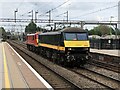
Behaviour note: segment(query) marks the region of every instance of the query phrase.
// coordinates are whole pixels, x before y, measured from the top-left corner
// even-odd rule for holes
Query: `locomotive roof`
[[[61,34],[61,32],[57,32],[59,31],[55,32],[47,32],[39,34],[40,35],[51,35],[54,34],[52,35],[57,34]]]
[[[62,30],[60,31],[62,32],[87,32],[85,30],[80,28],[74,27],[68,27],[70,28],[66,28]]]
[[[39,35],[47,35],[45,34],[49,35],[56,34],[61,34],[61,32],[87,32],[83,29],[74,27],[68,27],[70,28],[66,28],[64,29],[59,31],[51,32],[42,33]]]
[[[27,36],[34,36],[36,34],[27,34]]]
[[[33,36],[37,34],[40,34],[42,32],[37,32],[35,33],[27,34],[27,36]]]

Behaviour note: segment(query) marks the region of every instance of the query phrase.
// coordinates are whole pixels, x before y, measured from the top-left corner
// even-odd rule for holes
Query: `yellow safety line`
[[[3,51],[4,63],[4,70],[5,74],[4,72],[5,84],[5,88],[10,88],[10,82],[8,74],[8,70],[6,58],[4,47],[4,44],[3,47]]]

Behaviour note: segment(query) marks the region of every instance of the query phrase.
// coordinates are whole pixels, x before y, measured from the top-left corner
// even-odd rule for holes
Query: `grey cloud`
[[[40,12],[45,12],[54,8],[55,6],[56,5],[52,2],[28,2],[33,5],[34,10],[38,10]]]

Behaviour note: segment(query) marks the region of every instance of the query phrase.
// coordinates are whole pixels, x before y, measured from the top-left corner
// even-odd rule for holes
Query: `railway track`
[[[105,62],[93,59],[94,60],[92,60],[86,63],[93,65],[98,66],[96,67],[101,67],[106,69],[109,70],[119,73],[120,73],[120,69],[119,65],[117,65],[106,63]]]
[[[89,61],[89,63],[96,65],[100,67],[102,67],[115,72],[120,73],[120,57],[119,56],[117,57],[118,56],[113,56],[104,54],[96,53],[90,52],[92,53],[90,53],[93,59],[94,60]]]
[[[54,73],[55,75],[49,73],[47,75],[45,72],[45,75],[42,71],[43,74],[40,76],[43,76],[50,84],[51,82],[51,85],[55,88],[60,88],[62,86],[64,88],[75,88],[75,90],[77,89],[90,88],[96,88],[94,87],[100,88],[104,88],[112,90],[118,87],[119,86],[117,86],[120,82],[116,80],[101,74],[90,70],[86,68],[81,68],[83,69],[79,69],[75,70],[77,69],[70,70],[75,73],[77,74],[75,75],[77,75],[81,78],[80,80],[82,81],[79,81],[79,78],[78,81],[79,82],[82,82],[80,83],[84,85],[77,85],[78,83],[71,81],[73,80],[69,80],[67,79],[66,81],[66,77],[63,77],[63,75],[58,75],[58,76],[55,74],[59,74],[55,72]],[[18,47],[16,50],[20,53],[21,53],[21,56],[24,55],[22,56],[27,58],[24,60],[30,60],[27,62],[31,63],[32,66],[35,61],[36,63],[36,60],[32,57],[28,56],[28,55],[23,53],[23,51],[19,50],[18,51]],[[55,79],[56,80],[52,82],[50,79],[49,81],[50,77],[49,75],[53,75],[54,76],[50,78],[54,78],[55,76],[55,78],[59,77],[59,79],[61,78],[64,79],[62,83],[61,85],[59,81],[62,81],[60,80]],[[35,63],[36,66],[34,66],[37,72],[40,72],[41,74],[41,71],[37,71],[39,69],[36,69],[40,66],[41,69],[43,69],[40,65],[39,66],[40,62],[39,63],[38,65],[38,60],[36,65]],[[22,46],[27,49],[25,45]],[[49,70],[45,71],[48,72],[49,72]],[[15,45],[14,48],[16,48]],[[68,74],[67,71],[66,74]],[[46,78],[49,77],[49,79]],[[54,82],[57,81],[59,82]],[[14,43],[16,43],[15,41]],[[50,69],[49,67],[48,69]],[[71,78],[70,76],[69,78]],[[67,81],[67,85],[66,83]],[[32,62],[29,62],[30,61]],[[97,78],[94,78],[95,77]]]
[[[101,75],[106,76],[112,79],[114,79],[119,82],[119,80],[120,82],[119,73],[109,70],[106,69],[101,67],[96,66],[89,64],[87,64],[83,67],[91,71],[98,73],[99,74],[103,74]]]
[[[79,67],[81,68],[73,69],[72,70],[72,71],[90,80],[94,82],[104,86],[108,88],[114,89],[118,88],[120,84],[120,80],[114,79],[110,77],[109,77],[106,75],[104,75],[100,73],[94,71],[84,67]],[[71,70],[71,69],[70,68],[70,70]]]
[[[89,64],[94,65],[98,67],[104,68],[108,70],[113,71],[119,73],[120,73],[120,68],[118,64],[116,65],[115,63],[115,65],[110,63],[106,63],[102,61],[93,59],[92,60],[87,62]],[[13,41],[14,43],[21,44],[26,50],[27,48],[27,47],[25,43]],[[112,61],[111,60],[111,62],[112,62]]]

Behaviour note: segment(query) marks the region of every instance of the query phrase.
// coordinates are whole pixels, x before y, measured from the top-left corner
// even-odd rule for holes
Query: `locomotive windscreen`
[[[87,33],[65,33],[65,40],[88,40]]]

